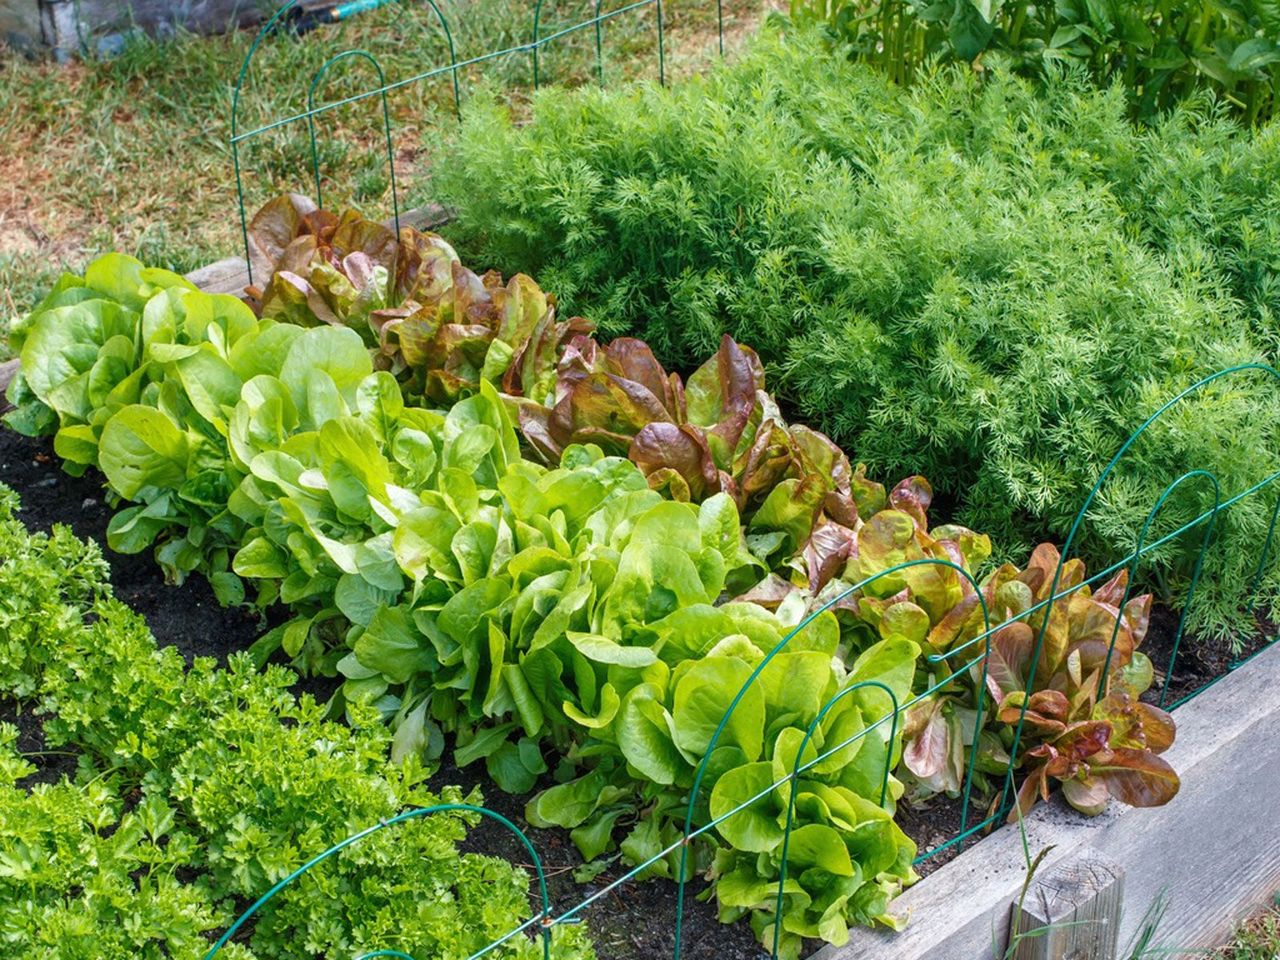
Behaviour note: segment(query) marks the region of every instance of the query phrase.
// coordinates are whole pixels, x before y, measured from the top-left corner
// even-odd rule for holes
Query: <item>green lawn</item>
[[[111,248],[131,252],[154,264],[184,271],[240,250],[236,195],[229,140],[229,108],[234,79],[256,31],[240,31],[226,36],[131,42],[118,58],[65,65],[30,62],[0,46],[0,141],[6,144],[6,175],[0,183],[0,319],[27,310],[63,266],[77,270],[91,257]],[[264,41],[243,95],[241,130],[304,109],[310,79],[329,56],[353,47],[377,54],[391,83],[448,62],[442,34],[427,5],[396,5],[299,38],[278,35]],[[333,111],[317,121],[327,206],[355,201],[371,211],[390,211],[389,179],[378,103],[374,98]],[[449,84],[443,80],[408,85],[390,96],[395,162],[402,202],[424,199],[431,143],[452,120]],[[442,0],[460,60],[527,41],[531,35],[534,0]],[[313,193],[306,125],[300,123],[246,145],[241,157],[249,208],[286,188]],[[716,4],[708,0],[666,0],[668,71],[676,76],[705,64],[716,51]],[[651,8],[612,19],[603,31],[607,80],[656,74],[655,19]],[[587,29],[543,48],[542,71],[546,80],[575,83],[594,78],[594,32]],[[527,97],[531,64],[527,53],[464,72],[463,102],[476,81],[487,78],[517,105]],[[730,0],[725,5],[727,41],[734,46],[761,20],[763,0]],[[327,87],[332,100],[371,85],[369,66],[349,60],[332,71]],[[589,16],[594,0],[565,0],[544,5],[542,35]]]

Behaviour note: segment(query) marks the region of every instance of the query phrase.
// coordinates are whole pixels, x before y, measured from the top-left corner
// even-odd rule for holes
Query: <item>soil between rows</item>
[[[110,578],[116,597],[141,614],[161,645],[173,645],[188,661],[197,656],[212,656],[224,662],[228,655],[246,648],[265,631],[259,616],[247,610],[220,607],[208,583],[200,576],[192,576],[179,586],[168,584],[151,554],[126,555],[113,552],[106,546],[106,529],[114,510],[107,504],[100,475],[92,472],[78,479],[63,472],[47,438],[28,438],[0,425],[0,482],[12,487],[21,497],[20,519],[32,531],[48,532],[55,523],[69,525],[78,537],[99,542],[110,564]]]
[[[1191,696],[1230,671],[1274,641],[1277,635],[1277,625],[1256,614],[1254,632],[1239,638],[1239,645],[1234,648],[1226,641],[1205,639],[1191,635],[1184,635],[1176,650],[1177,655],[1164,699],[1166,709]],[[1143,699],[1152,703],[1159,703],[1162,693],[1162,687],[1174,653],[1179,621],[1178,612],[1165,606],[1155,605],[1152,610],[1147,636],[1140,650],[1151,659],[1156,675],[1156,681]]]
[[[0,427],[0,482],[12,487],[22,498],[21,520],[32,530],[47,531],[55,523],[69,524],[77,536],[98,541],[109,561],[115,595],[143,615],[160,645],[173,645],[188,661],[197,656],[211,656],[224,663],[228,655],[247,648],[266,628],[263,618],[253,612],[220,606],[204,578],[192,577],[180,585],[168,584],[150,555],[120,555],[107,548],[104,535],[113,510],[105,501],[100,476],[72,477],[62,471],[48,439],[32,439]],[[659,880],[626,883],[586,908],[582,915],[602,960],[643,960],[673,956],[677,886]],[[525,798],[505,794],[488,781],[481,764],[459,770],[447,762],[432,779],[432,786],[482,787],[486,805],[523,828],[542,858],[554,911],[561,912],[608,885],[627,869],[616,862],[588,884],[578,884],[572,873],[583,862],[566,831],[529,828],[523,816]],[[746,923],[723,925],[716,920],[714,905],[696,898],[707,885],[700,879],[688,885],[681,956],[685,960],[756,960],[763,955]],[[1243,654],[1228,647],[1184,637],[1167,701],[1173,703],[1229,671],[1241,658],[1265,645],[1275,626],[1259,622],[1259,633],[1247,640]],[[926,854],[960,832],[960,802],[938,797],[923,807],[899,807],[899,823]],[[513,834],[487,817],[466,839],[464,850],[498,856],[530,868],[528,853]],[[1178,619],[1172,610],[1156,607],[1145,649],[1162,672],[1171,652]],[[31,712],[0,701],[0,720],[15,723],[20,731],[19,750],[34,753],[44,750],[41,721]],[[75,756],[59,753],[32,757],[40,769],[27,783],[52,782],[75,771]],[[335,684],[325,678],[300,679],[295,691],[326,698]],[[924,876],[960,853],[955,845],[924,861],[917,870]],[[985,817],[985,803],[975,796],[969,822]]]

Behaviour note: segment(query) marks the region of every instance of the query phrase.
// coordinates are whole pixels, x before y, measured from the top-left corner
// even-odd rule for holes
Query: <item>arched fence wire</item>
[[[483,808],[452,803],[412,810],[363,830],[307,862],[268,891],[237,920],[206,955],[211,960],[245,923],[279,892],[309,870],[372,833],[410,819],[448,811],[467,811],[494,819],[517,835],[530,857],[538,884],[539,911],[467,959],[479,960],[520,935],[539,938],[545,958],[552,957],[552,931],[559,925],[579,922],[588,909],[679,851],[678,896],[674,919],[674,960],[681,957],[684,910],[688,881],[688,853],[693,841],[746,811],[778,790],[788,791],[771,957],[778,957],[782,910],[797,792],[803,774],[861,740],[873,736],[884,738],[885,754],[878,803],[886,809],[891,778],[901,749],[900,737],[906,712],[955,681],[970,684],[976,705],[963,790],[960,830],[949,840],[916,858],[917,864],[1002,823],[1013,806],[1029,699],[1024,699],[1014,732],[1007,770],[983,817],[971,823],[978,744],[988,698],[987,675],[993,638],[1014,621],[1040,620],[1026,689],[1031,689],[1053,609],[1080,591],[1126,570],[1130,575],[1117,609],[1122,611],[1129,597],[1139,562],[1160,547],[1199,530],[1194,571],[1164,675],[1158,702],[1166,702],[1187,620],[1217,517],[1234,505],[1273,486],[1280,477],[1280,469],[1224,500],[1212,470],[1194,468],[1172,482],[1157,498],[1135,538],[1135,548],[1124,558],[1070,586],[1058,589],[1085,516],[1119,461],[1163,415],[1187,398],[1230,376],[1263,375],[1280,383],[1280,373],[1264,364],[1243,364],[1206,377],[1169,400],[1141,424],[1108,463],[1076,515],[1057,563],[1048,597],[1005,620],[993,623],[989,591],[970,571],[950,561],[936,558],[907,560],[856,582],[811,611],[758,664],[727,708],[696,771],[679,838],[589,896],[562,910],[553,906],[548,896],[545,870],[532,842],[518,827],[499,814]],[[699,822],[697,812],[710,756],[742,700],[768,664],[821,614],[863,594],[880,581],[926,565],[953,571],[972,595],[982,628],[944,652],[927,654],[924,659],[931,666],[944,665],[944,677],[901,703],[888,685],[874,680],[849,683],[825,702],[807,729],[790,772],[727,811]],[[868,691],[888,696],[888,710],[860,730],[807,761],[804,753],[827,714],[842,700]],[[1152,524],[1172,495],[1184,485],[1202,483],[1212,492],[1212,506],[1168,533],[1151,540]],[[1251,607],[1271,554],[1280,506],[1277,499],[1248,594]],[[1100,691],[1105,689],[1121,624],[1117,615],[1101,676]],[[363,958],[386,957],[414,958],[398,950],[384,949],[359,955]]]
[[[318,69],[311,80],[305,109],[242,130],[241,103],[254,58],[264,42],[287,29],[291,15],[299,8],[295,0],[287,0],[260,28],[244,58],[233,87],[229,146],[231,153],[241,231],[250,284],[254,283],[253,264],[249,241],[242,152],[248,143],[269,133],[305,124],[309,138],[310,163],[317,199],[323,194],[317,120],[339,108],[377,98],[381,101],[382,131],[392,172],[390,188],[397,224],[401,207],[394,171],[394,137],[387,99],[391,93],[447,76],[451,85],[453,114],[461,120],[463,101],[460,74],[464,70],[513,57],[528,56],[531,86],[535,91],[544,82],[543,51],[550,46],[588,30],[594,31],[595,71],[599,83],[605,83],[605,40],[607,24],[624,17],[651,16],[655,23],[655,55],[659,82],[666,84],[667,48],[663,0],[631,0],[613,9],[603,9],[603,0],[595,0],[593,16],[546,32],[544,25],[545,0],[537,0],[532,10],[528,41],[459,59],[454,28],[436,0],[425,0],[447,48],[447,61],[408,76],[389,81],[380,59],[368,50],[349,49],[337,52]],[[341,62],[354,59],[369,65],[377,79],[377,84],[333,100],[315,104],[315,93],[331,68]],[[714,0],[719,53],[724,53],[724,0]],[[393,3],[408,4],[415,0],[389,0]]]
[[[777,958],[797,794],[803,774],[864,739],[875,736],[883,742],[885,760],[880,780],[879,807],[888,809],[890,781],[899,759],[906,712],[955,683],[970,688],[975,706],[962,789],[959,830],[950,839],[915,858],[918,864],[1001,824],[1014,805],[1030,698],[1022,700],[1001,785],[985,801],[985,816],[974,815],[979,737],[989,713],[988,671],[993,638],[1016,621],[1039,621],[1025,689],[1032,691],[1055,605],[1123,571],[1128,574],[1118,611],[1127,605],[1141,560],[1196,530],[1199,544],[1158,700],[1165,707],[1187,622],[1219,515],[1243,500],[1275,486],[1280,470],[1224,499],[1216,474],[1204,467],[1192,468],[1169,484],[1149,510],[1128,555],[1091,576],[1059,589],[1086,516],[1118,463],[1161,417],[1187,398],[1230,376],[1262,375],[1280,381],[1279,373],[1263,364],[1243,364],[1202,379],[1165,403],[1139,426],[1103,470],[1076,515],[1059,556],[1047,597],[1005,620],[993,623],[990,591],[972,572],[949,560],[932,557],[905,561],[861,580],[816,607],[762,659],[730,703],[696,769],[679,838],[579,902],[558,911],[548,896],[545,869],[532,841],[511,821],[488,809],[462,804],[444,804],[411,810],[362,830],[297,868],[249,907],[210,949],[205,960],[212,960],[275,896],[307,872],[369,835],[409,820],[446,812],[466,812],[493,819],[515,834],[529,855],[538,885],[538,910],[527,920],[467,958],[478,960],[522,935],[537,938],[547,960],[552,956],[552,932],[557,926],[580,922],[587,910],[673,854],[679,853],[678,895],[674,921],[674,960],[681,958],[691,844],[780,790],[787,792],[771,957]],[[981,628],[944,651],[926,653],[924,662],[943,676],[901,702],[887,685],[874,680],[849,683],[824,703],[805,732],[790,772],[719,816],[698,817],[710,757],[736,710],[766,666],[819,616],[863,595],[879,582],[926,565],[954,573],[978,616]],[[544,33],[544,0],[536,0],[527,42],[459,60],[451,24],[435,0],[426,0],[448,48],[448,62],[390,82],[378,58],[366,50],[348,49],[329,58],[311,79],[305,110],[241,131],[240,99],[256,51],[296,6],[291,0],[262,25],[246,56],[234,86],[230,142],[245,255],[253,281],[241,157],[241,146],[269,132],[306,124],[317,200],[323,195],[316,120],[340,107],[379,98],[396,226],[402,209],[394,172],[395,150],[387,95],[408,86],[448,77],[454,115],[460,119],[463,105],[459,71],[511,56],[528,56],[531,84],[535,89],[544,81],[543,50],[549,45],[584,31],[594,31],[595,77],[603,84],[605,25],[620,17],[649,13],[655,17],[657,66],[660,83],[667,79],[663,0],[635,0],[608,11],[596,0],[593,17]],[[805,754],[825,718],[841,701],[871,691],[888,698],[887,710],[854,734],[806,761]],[[331,67],[348,60],[369,65],[378,85],[317,105],[314,99]],[[1197,486],[1212,493],[1212,506],[1170,532],[1153,538],[1156,521],[1175,492]],[[1251,608],[1271,555],[1280,504],[1277,498],[1249,591]],[[1098,697],[1104,694],[1122,621],[1117,615],[1099,680]],[[391,957],[414,960],[411,955],[395,949],[375,949],[356,958]],[[715,3],[720,54],[724,53],[724,13],[721,0]]]

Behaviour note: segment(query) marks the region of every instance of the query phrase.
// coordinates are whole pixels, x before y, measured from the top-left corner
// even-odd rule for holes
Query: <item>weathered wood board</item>
[[[1026,820],[1027,843],[1032,855],[1052,844],[1045,869],[1091,847],[1125,867],[1124,909],[1119,938],[1122,949],[1136,933],[1149,906],[1160,896],[1167,904],[1155,944],[1185,950],[1221,945],[1239,922],[1280,890],[1280,671],[1280,644],[1275,645],[1176,711],[1177,741],[1166,755],[1183,780],[1180,794],[1164,808],[1140,810],[1113,805],[1098,818],[1084,818],[1060,803],[1039,806]],[[812,960],[994,960],[1007,942],[1009,907],[1026,878],[1023,846],[1016,827],[1003,827],[905,893],[895,904],[895,911],[912,915],[904,932],[854,930],[846,947],[821,949]]]
[[[0,363],[0,395],[5,391],[19,370],[20,364],[19,359],[15,358]]]
[[[232,294],[240,297],[250,282],[246,262],[243,257],[228,257],[186,274],[185,278],[207,293]]]

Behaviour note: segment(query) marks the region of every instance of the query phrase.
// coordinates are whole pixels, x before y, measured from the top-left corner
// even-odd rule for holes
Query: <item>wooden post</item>
[[[1014,901],[1010,927],[1012,960],[1115,960],[1123,899],[1123,870],[1115,861],[1087,846],[1075,856],[1058,862],[1043,873],[1035,876],[1021,903]]]

